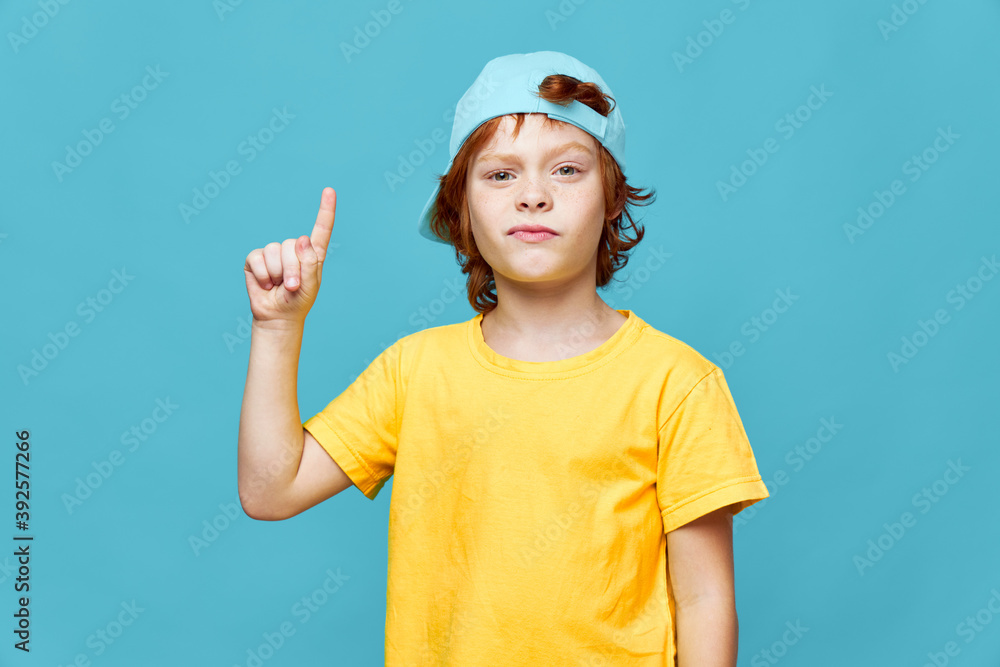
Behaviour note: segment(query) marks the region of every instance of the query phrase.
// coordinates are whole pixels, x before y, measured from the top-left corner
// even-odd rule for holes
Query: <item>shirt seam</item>
[[[720,369],[718,367],[714,367],[697,381],[685,395],[671,413],[657,429],[658,433],[665,428],[678,411],[685,403],[691,394],[709,377]]]
[[[377,484],[381,481],[361,454],[349,443],[341,435],[330,423],[321,412],[318,417],[327,427],[332,434],[339,439],[344,446],[351,454],[369,477],[373,484]]]
[[[661,511],[661,515],[664,519],[669,514],[675,512],[685,506],[720,490],[744,483],[762,480],[761,475],[753,475],[730,479],[706,490],[696,495],[679,502]]]
[[[525,377],[526,372],[495,368],[482,359],[475,348],[475,338],[468,338],[468,344],[470,352],[477,363],[486,371],[509,379],[533,381],[550,381],[576,378],[594,372],[609,363],[628,350],[639,340],[641,334],[649,325],[646,323],[636,326],[636,330],[632,333],[630,338],[622,341],[620,350],[600,360],[593,362],[591,366],[580,369],[572,369],[580,372],[568,375],[558,375],[562,373],[572,373],[572,371],[554,371],[547,373],[542,373],[543,377]],[[467,336],[474,335],[467,332]]]
[[[400,344],[395,353],[394,373],[395,377],[393,382],[394,390],[394,432],[396,439],[396,443],[397,456],[399,446],[401,422],[401,417],[403,409],[400,399],[400,384],[402,381],[402,345]]]

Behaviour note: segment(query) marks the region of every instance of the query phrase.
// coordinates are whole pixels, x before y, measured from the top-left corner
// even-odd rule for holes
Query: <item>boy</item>
[[[731,515],[769,496],[721,370],[684,343],[650,327],[632,311],[611,309],[597,294],[643,236],[625,237],[628,206],[651,198],[624,182],[624,123],[609,88],[595,71],[566,54],[547,51],[492,59],[456,107],[449,166],[420,216],[420,235],[452,246],[464,273],[475,318],[406,335],[381,353],[349,387],[304,424],[298,418],[295,376],[305,316],[316,297],[334,218],[335,192],[326,188],[313,234],[251,251],[244,270],[254,318],[249,371],[240,422],[239,484],[242,507],[254,519],[277,520],[295,515],[353,485],[373,500],[390,476],[395,477],[390,504],[385,665],[679,665],[683,667],[735,666],[737,648]]]

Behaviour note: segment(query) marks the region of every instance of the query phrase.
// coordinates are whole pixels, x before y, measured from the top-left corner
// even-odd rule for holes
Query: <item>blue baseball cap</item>
[[[614,97],[609,87],[595,70],[569,55],[553,51],[541,51],[536,53],[507,55],[490,60],[457,104],[449,147],[449,161],[444,173],[450,170],[457,154],[468,137],[483,123],[495,117],[513,113],[545,113],[548,117],[569,123],[589,133],[609,151],[624,174],[625,125],[616,100],[613,111],[606,117],[576,99],[566,106],[550,102],[537,96],[538,87],[545,77],[554,74],[569,75],[581,81],[596,83],[605,94]],[[430,224],[441,184],[436,183],[434,190],[420,214],[418,232],[429,240],[451,245],[449,241],[441,239],[431,231]]]

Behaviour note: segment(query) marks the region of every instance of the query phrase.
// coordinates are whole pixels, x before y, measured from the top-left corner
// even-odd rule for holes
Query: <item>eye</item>
[[[567,165],[559,168],[561,169],[559,170],[566,169],[570,169],[574,170],[574,174],[562,174],[565,175],[573,175],[579,171],[575,166]]]
[[[508,172],[501,170],[491,173],[487,178],[495,180],[495,182],[505,182],[509,180],[509,178],[507,179],[502,179],[498,181],[493,177],[500,174],[505,174],[509,176],[509,172]]]

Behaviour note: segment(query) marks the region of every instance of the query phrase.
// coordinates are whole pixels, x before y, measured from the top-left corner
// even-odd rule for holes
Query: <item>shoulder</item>
[[[696,381],[715,371],[721,373],[721,369],[690,344],[640,319],[641,330],[637,343],[638,350],[658,371],[665,370],[677,375],[688,377]]]
[[[439,363],[450,358],[454,358],[455,350],[464,345],[468,345],[467,339],[470,320],[426,328],[400,337],[386,350],[399,360],[404,371],[418,363]]]
[[[442,345],[446,346],[465,341],[469,324],[469,319],[459,322],[431,327],[419,330],[399,338],[394,344],[402,350],[413,350],[429,346]]]
[[[662,429],[683,404],[693,405],[689,399],[695,400],[696,408],[687,413],[686,420],[715,419],[724,404],[729,404],[731,400],[722,370],[692,345],[663,331],[647,325],[641,333],[638,347],[644,369],[657,397],[656,417],[658,428]]]

